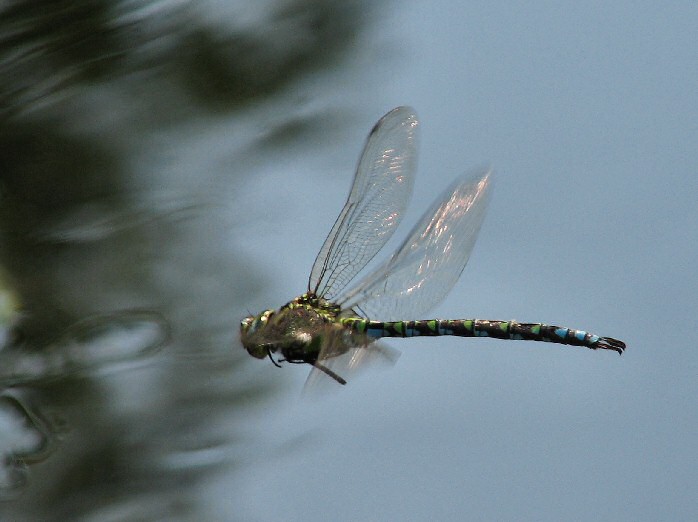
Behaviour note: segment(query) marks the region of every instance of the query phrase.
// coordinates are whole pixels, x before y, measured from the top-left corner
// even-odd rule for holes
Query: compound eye
[[[261,345],[254,345],[250,346],[245,347],[249,354],[255,358],[262,359],[266,358],[269,352],[269,349]]]
[[[241,321],[240,325],[242,330],[246,330],[250,327],[254,320],[254,316],[248,316],[241,320]]]

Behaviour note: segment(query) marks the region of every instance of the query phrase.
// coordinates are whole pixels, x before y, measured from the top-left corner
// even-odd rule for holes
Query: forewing
[[[374,256],[392,235],[400,222],[411,195],[416,165],[417,129],[418,121],[413,109],[409,107],[397,107],[379,120],[369,135],[358,165],[349,197],[319,253],[312,269],[309,281],[309,291],[331,301]]]
[[[336,300],[343,310],[377,320],[388,321],[418,319],[442,300],[454,285],[465,267],[471,253],[484,218],[492,184],[492,172],[488,170],[471,175],[463,175],[451,185],[423,216],[402,245],[390,259],[367,275],[357,286]]]

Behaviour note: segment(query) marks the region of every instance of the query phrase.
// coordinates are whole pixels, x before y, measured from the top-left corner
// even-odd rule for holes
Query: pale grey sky
[[[698,350],[694,321],[698,291],[694,267],[698,251],[695,196],[698,190],[698,62],[695,42],[698,12],[694,2],[421,2],[395,2],[373,25],[343,81],[325,82],[326,97],[357,111],[338,147],[318,152],[336,170],[306,175],[295,193],[276,188],[282,206],[276,229],[256,234],[250,247],[281,281],[261,306],[277,306],[304,289],[312,261],[341,207],[365,136],[377,118],[395,105],[414,105],[422,121],[419,172],[408,221],[416,218],[452,179],[470,167],[491,163],[497,175],[494,196],[473,256],[459,283],[434,315],[445,318],[517,319],[565,325],[623,339],[629,345],[625,356],[557,346],[474,339],[433,339],[392,341],[403,354],[393,370],[366,375],[318,403],[297,401],[306,371],[286,366],[294,384],[267,413],[250,421],[263,437],[255,464],[212,492],[224,510],[229,497],[238,513],[240,497],[248,499],[244,512],[258,520],[695,520],[698,516],[694,485],[698,482]],[[315,210],[284,221],[289,199],[301,206],[313,203]],[[289,254],[275,259],[264,256],[270,245]]]

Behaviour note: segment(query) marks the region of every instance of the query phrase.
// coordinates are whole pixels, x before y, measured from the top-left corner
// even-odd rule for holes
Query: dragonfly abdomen
[[[448,335],[450,334],[440,333],[439,324],[446,321],[434,320],[400,321],[390,322],[374,321],[357,318],[340,318],[341,323],[349,327],[354,331],[365,334],[369,337],[375,339],[385,337],[407,337]]]
[[[344,324],[372,338],[395,337],[438,336],[446,335],[466,337],[489,337],[502,339],[538,341],[586,347],[593,349],[609,349],[622,353],[626,344],[613,338],[603,337],[581,330],[540,323],[522,323],[515,321],[483,320],[474,319],[462,320],[425,320],[386,322],[365,320],[356,318],[341,319]]]

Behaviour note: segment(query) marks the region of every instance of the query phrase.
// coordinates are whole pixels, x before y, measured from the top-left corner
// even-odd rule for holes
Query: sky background
[[[275,225],[254,227],[248,247],[275,279],[268,295],[253,296],[250,311],[281,304],[302,291],[314,257],[344,201],[366,133],[382,114],[400,103],[415,106],[422,124],[419,172],[407,222],[411,223],[455,176],[474,166],[491,163],[496,173],[495,193],[475,251],[460,281],[433,316],[511,319],[561,324],[623,339],[629,347],[623,356],[564,347],[477,339],[435,339],[391,341],[403,353],[393,370],[363,376],[317,402],[300,401],[297,396],[306,374],[303,368],[284,368],[294,381],[255,422],[265,448],[235,480],[212,490],[236,505],[242,497],[248,514],[258,520],[302,519],[311,520],[694,520],[698,515],[695,485],[698,466],[698,348],[692,321],[698,295],[694,264],[698,248],[698,214],[694,201],[698,188],[698,57],[695,44],[698,10],[690,1],[661,5],[649,2],[397,2],[376,17],[346,76],[329,90],[355,111],[342,142],[317,148],[254,184],[274,205],[257,216]],[[303,174],[305,161],[331,163]],[[281,372],[265,365],[249,372]],[[279,190],[280,179],[299,178]]]
[[[0,495],[4,499],[7,465],[28,463],[22,496],[0,506],[0,517],[15,520],[354,520],[698,521],[698,346],[694,315],[697,307],[698,194],[698,8],[695,2],[388,2],[369,9],[355,2],[61,2],[61,10],[40,13],[25,1],[1,9],[0,51],[0,260],[25,308],[27,344],[0,351]],[[414,106],[420,121],[420,149],[414,195],[403,223],[379,257],[387,257],[435,198],[462,172],[488,164],[495,172],[494,192],[477,244],[460,281],[429,317],[515,320],[562,325],[620,339],[628,346],[625,355],[540,343],[446,337],[387,341],[402,353],[394,368],[368,370],[309,399],[300,396],[309,368],[252,359],[238,345],[239,320],[247,314],[278,307],[305,291],[313,261],[347,196],[364,139],[378,118],[397,105]],[[155,350],[135,333],[123,341],[129,323],[118,313],[91,331],[80,318],[123,309],[150,309],[137,317],[169,340]],[[12,460],[33,445],[41,458]],[[132,361],[113,346],[147,354]]]

